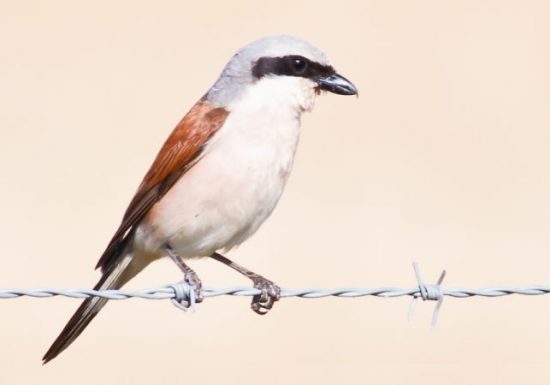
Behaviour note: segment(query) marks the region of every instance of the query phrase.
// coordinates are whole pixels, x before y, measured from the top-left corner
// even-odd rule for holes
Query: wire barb
[[[432,320],[431,324],[432,328],[435,328],[444,297],[444,293],[441,284],[446,275],[446,271],[443,270],[436,284],[425,284],[422,278],[419,266],[416,262],[413,262],[413,267],[418,285],[418,293],[413,294],[413,298],[408,313],[408,320],[411,321],[416,305],[417,300],[420,296],[424,301],[428,300],[437,301],[437,303],[432,314]]]
[[[185,281],[180,282],[175,284],[165,286],[173,290],[173,296],[174,297],[170,298],[173,305],[179,309],[184,311],[191,310],[191,312],[196,312],[196,297],[195,292],[189,283]]]

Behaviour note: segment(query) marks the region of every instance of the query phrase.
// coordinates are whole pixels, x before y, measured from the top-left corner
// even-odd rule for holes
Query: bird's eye
[[[291,57],[290,62],[291,66],[295,74],[303,74],[306,70],[308,66],[307,60],[305,58],[297,57]]]

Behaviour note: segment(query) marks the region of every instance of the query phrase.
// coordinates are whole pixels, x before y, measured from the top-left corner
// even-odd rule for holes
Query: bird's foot
[[[189,285],[191,292],[186,295],[176,293],[176,298],[172,299],[175,305],[185,310],[194,305],[192,304],[202,302],[204,298],[202,292],[202,283],[195,271],[191,269],[175,251],[167,243],[164,247],[167,254],[174,262],[184,274],[184,278],[182,282]]]
[[[267,314],[269,310],[273,307],[274,303],[280,299],[280,295],[281,291],[280,287],[273,282],[261,276],[258,275],[250,278],[253,280],[254,288],[261,290],[261,293],[253,296],[251,306],[252,310],[258,314],[263,315]]]
[[[194,293],[195,301],[197,304],[203,301],[204,297],[202,293],[202,283],[200,279],[195,271],[189,268],[185,273],[184,278],[184,282],[186,282]]]

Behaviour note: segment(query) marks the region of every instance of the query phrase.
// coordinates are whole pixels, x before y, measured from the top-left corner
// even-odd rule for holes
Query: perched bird
[[[248,277],[262,293],[253,297],[252,310],[264,315],[280,297],[280,289],[273,282],[233,262],[220,254],[240,244],[253,234],[271,213],[279,200],[290,172],[299,136],[301,114],[312,109],[316,97],[322,90],[343,95],[357,95],[357,90],[351,82],[336,72],[323,52],[308,42],[289,36],[272,36],[255,41],[240,49],[229,61],[216,82],[182,119],[165,142],[130,203],[118,228],[98,262],[103,275],[94,288],[99,290],[120,288],[154,260],[167,256],[174,260],[195,292],[197,302],[201,302],[201,281],[185,261],[197,257],[210,257],[227,265]],[[44,363],[50,361],[73,342],[108,301],[95,297],[86,299],[77,310],[43,358]]]

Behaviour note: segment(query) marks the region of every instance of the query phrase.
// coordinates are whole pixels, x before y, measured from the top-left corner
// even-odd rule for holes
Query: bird
[[[187,263],[191,258],[208,257],[223,263],[249,278],[260,293],[252,298],[251,309],[259,314],[266,314],[280,297],[280,288],[274,282],[239,265],[222,254],[247,240],[272,213],[282,193],[291,170],[299,138],[301,114],[312,110],[316,97],[324,91],[341,95],[359,95],[355,85],[335,70],[325,53],[307,41],[287,35],[276,35],[258,39],[244,46],[232,56],[213,85],[179,122],[162,146],[125,212],[119,226],[97,263],[102,275],[94,290],[119,289],[152,262],[163,257],[171,258],[183,273],[183,279],[194,291],[196,302],[202,301],[201,280]],[[103,298],[92,297],[85,299],[43,357],[43,364],[49,362],[69,346],[82,332],[108,301]]]

